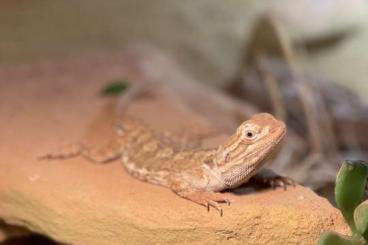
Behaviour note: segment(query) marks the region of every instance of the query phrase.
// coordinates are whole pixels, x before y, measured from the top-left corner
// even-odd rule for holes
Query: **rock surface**
[[[98,142],[110,136],[110,123],[114,118],[110,99],[102,98],[98,95],[101,88],[112,79],[125,78],[132,82],[140,81],[145,77],[154,80],[163,79],[170,74],[177,74],[175,70],[165,68],[156,56],[135,57],[118,55],[113,57],[97,57],[55,64],[48,63],[30,67],[3,68],[0,72],[0,126],[1,130],[0,139],[0,217],[8,224],[24,226],[32,231],[46,235],[58,241],[75,244],[217,244],[225,241],[230,244],[314,244],[323,230],[331,229],[347,234],[347,228],[340,214],[327,201],[306,188],[299,186],[289,191],[264,189],[248,185],[227,194],[234,201],[230,207],[225,206],[223,218],[213,209],[208,214],[205,208],[178,197],[167,189],[142,182],[130,177],[118,162],[104,165],[94,165],[81,158],[77,158],[61,161],[38,161],[37,157],[66,142],[76,142],[83,137]],[[173,96],[164,96],[134,99],[126,109],[126,113],[132,113],[150,120],[152,127],[164,128],[180,124],[184,127],[191,125],[200,131],[212,127],[210,123],[192,111],[173,100]],[[225,119],[223,123],[215,128],[232,124]],[[225,114],[219,113],[219,118]]]

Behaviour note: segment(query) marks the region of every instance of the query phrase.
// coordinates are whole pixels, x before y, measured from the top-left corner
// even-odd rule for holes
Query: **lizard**
[[[224,142],[217,147],[210,149],[203,149],[199,147],[192,149],[187,149],[180,147],[167,135],[156,132],[148,128],[143,124],[135,120],[127,118],[121,120],[116,131],[116,140],[105,148],[94,151],[79,146],[69,153],[49,154],[42,157],[49,159],[74,157],[81,155],[95,163],[104,163],[119,159],[129,174],[136,178],[150,183],[167,187],[179,196],[204,206],[209,210],[211,206],[223,214],[222,208],[218,203],[226,203],[230,205],[230,201],[221,191],[236,188],[248,181],[257,174],[267,158],[280,143],[286,133],[286,127],[284,123],[268,113],[261,113],[253,115],[250,119],[240,124],[233,135],[229,136]],[[286,177],[275,175],[268,179],[264,179],[261,174],[261,179],[270,183],[274,187],[278,184],[286,189],[286,185],[294,185],[293,181]]]

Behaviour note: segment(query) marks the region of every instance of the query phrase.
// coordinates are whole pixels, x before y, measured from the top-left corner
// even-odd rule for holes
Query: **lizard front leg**
[[[223,213],[222,207],[218,203],[226,203],[230,205],[229,199],[223,194],[218,192],[206,191],[199,190],[193,187],[188,183],[182,180],[176,178],[169,181],[170,185],[169,186],[172,191],[178,195],[184,198],[206,207],[209,212],[211,206],[221,213],[220,214],[222,217]]]

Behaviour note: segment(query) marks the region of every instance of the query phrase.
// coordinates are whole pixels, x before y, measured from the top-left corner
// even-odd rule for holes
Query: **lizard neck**
[[[263,161],[267,154],[266,154],[269,150],[265,145],[263,149],[257,149],[251,145],[244,145],[236,136],[232,136],[224,144],[219,146],[214,156],[214,160],[217,171],[221,177],[222,181],[229,188],[233,188],[237,187],[246,182],[253,176],[257,173],[258,169],[263,166]]]

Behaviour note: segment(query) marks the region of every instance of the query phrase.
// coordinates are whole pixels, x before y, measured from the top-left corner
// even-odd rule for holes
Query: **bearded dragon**
[[[286,125],[266,112],[255,115],[241,124],[231,136],[215,149],[182,149],[169,137],[150,130],[139,122],[129,119],[122,120],[117,131],[117,140],[109,151],[90,151],[81,147],[68,154],[49,154],[43,158],[64,158],[82,155],[91,161],[97,163],[103,163],[120,158],[123,165],[129,174],[141,180],[170,188],[173,192],[182,197],[204,206],[209,210],[210,206],[216,209],[222,214],[222,209],[219,203],[224,202],[230,204],[228,199],[221,191],[238,187],[257,174],[263,165],[265,159],[281,141],[286,133]],[[285,187],[293,183],[290,179],[279,176],[269,179],[271,184],[278,184]]]

